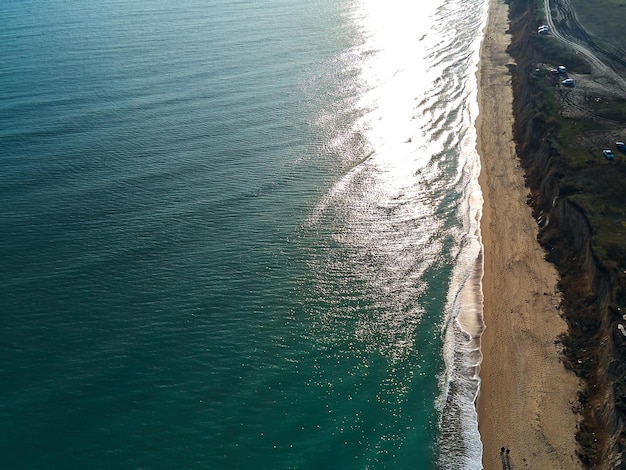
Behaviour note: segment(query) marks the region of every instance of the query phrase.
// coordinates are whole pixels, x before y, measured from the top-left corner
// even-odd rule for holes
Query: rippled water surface
[[[481,450],[473,404],[479,355],[473,336],[480,328],[480,198],[474,127],[477,53],[486,11],[485,0],[431,0],[415,6],[404,1],[344,0],[237,2],[223,0],[87,1],[4,0],[0,5],[0,255],[0,375],[0,449],[7,468],[480,468]]]

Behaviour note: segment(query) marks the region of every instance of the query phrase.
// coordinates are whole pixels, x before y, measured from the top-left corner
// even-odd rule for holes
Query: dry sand
[[[565,370],[555,340],[566,328],[557,308],[561,298],[556,291],[557,273],[554,266],[544,260],[544,252],[536,240],[537,225],[526,202],[528,193],[512,139],[512,97],[511,78],[506,65],[513,62],[506,52],[511,37],[506,32],[508,28],[508,7],[500,0],[490,0],[490,12],[483,42],[478,76],[480,113],[476,124],[478,133],[478,148],[482,164],[480,183],[485,199],[481,226],[484,249],[484,276],[483,281],[485,330],[482,337],[481,389],[477,404],[480,430],[484,448],[483,461],[485,469],[582,469],[575,454],[576,415],[571,411],[576,402],[579,383],[573,374]]]

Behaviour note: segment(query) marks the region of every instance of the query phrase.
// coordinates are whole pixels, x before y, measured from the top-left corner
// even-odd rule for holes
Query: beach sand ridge
[[[526,202],[528,193],[513,142],[512,88],[509,68],[513,59],[505,52],[511,38],[506,32],[508,28],[508,6],[500,0],[490,0],[488,21],[482,46],[478,76],[480,113],[476,123],[482,168],[480,180],[484,201],[481,229],[484,248],[484,274],[483,281],[485,330],[481,339],[483,358],[480,374],[481,388],[477,403],[480,433],[483,444],[483,463],[486,470],[516,468],[549,469],[577,469],[582,467],[575,453],[577,417],[573,411],[580,385],[578,379],[563,367],[557,338],[567,328],[559,313],[560,296],[557,290],[558,275],[554,266],[545,260],[545,254],[537,241],[538,227]]]

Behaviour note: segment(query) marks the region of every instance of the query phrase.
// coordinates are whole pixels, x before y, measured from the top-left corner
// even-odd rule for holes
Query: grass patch
[[[624,26],[626,23],[626,0],[570,0],[577,14],[577,17],[582,26],[590,33],[604,42],[622,48],[626,48],[626,30]]]
[[[599,115],[608,119],[616,121],[626,122],[626,101],[621,101],[616,100],[612,101],[601,100],[596,102],[593,106],[595,112]]]
[[[602,155],[602,146],[612,146],[615,140],[626,140],[626,134],[622,137],[616,129],[616,122],[626,126],[626,101],[589,96],[586,102],[590,112],[588,116],[576,118],[564,116],[564,93],[569,93],[558,85],[562,77],[551,75],[550,68],[556,64],[567,64],[569,70],[575,69],[580,73],[588,72],[588,66],[582,62],[580,57],[561,45],[553,38],[537,37],[534,44],[535,56],[540,61],[530,76],[534,91],[535,102],[551,130],[548,135],[549,142],[563,158],[565,163],[559,170],[563,175],[561,182],[561,197],[567,197],[582,208],[592,228],[592,246],[597,259],[612,272],[618,287],[618,297],[626,298],[626,246],[626,166],[626,155],[614,150],[615,160],[609,161]]]
[[[536,56],[541,62],[553,64],[567,64],[568,69],[573,72],[587,74],[592,70],[582,56],[570,47],[565,45],[553,36],[547,36],[541,36],[537,37],[535,50]]]

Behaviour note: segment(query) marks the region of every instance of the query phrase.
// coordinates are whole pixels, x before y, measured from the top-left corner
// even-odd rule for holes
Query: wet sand
[[[478,133],[478,148],[482,165],[480,180],[484,201],[481,229],[484,248],[484,276],[483,281],[485,330],[481,339],[483,358],[480,371],[481,387],[477,405],[485,469],[582,469],[575,454],[576,415],[572,411],[579,387],[577,377],[564,369],[555,339],[567,328],[557,308],[561,298],[556,290],[557,274],[554,266],[544,260],[544,252],[536,241],[537,225],[526,202],[528,193],[512,139],[512,94],[511,79],[507,66],[513,60],[505,53],[511,37],[506,33],[508,26],[508,7],[500,0],[490,0],[490,13],[482,46],[478,77],[480,114],[476,124]]]

